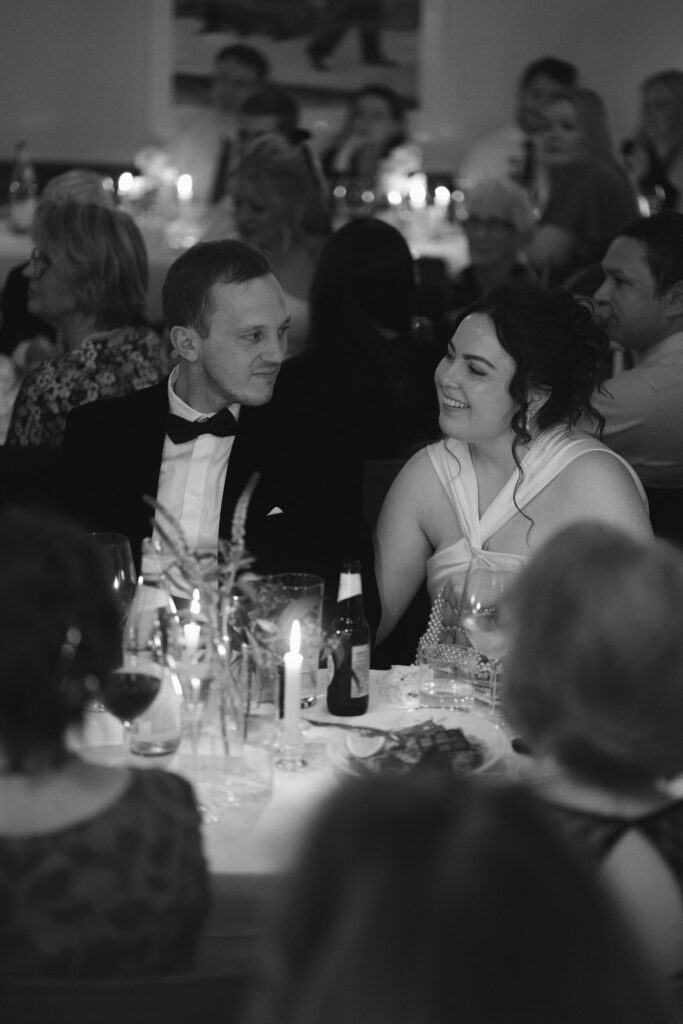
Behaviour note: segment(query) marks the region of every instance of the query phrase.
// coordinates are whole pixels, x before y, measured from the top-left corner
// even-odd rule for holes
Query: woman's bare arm
[[[375,569],[382,611],[377,637],[378,643],[390,634],[413,599],[426,575],[426,563],[433,549],[423,527],[425,514],[434,477],[427,453],[424,449],[411,459],[397,477],[388,493],[379,516],[374,536],[375,554]]]

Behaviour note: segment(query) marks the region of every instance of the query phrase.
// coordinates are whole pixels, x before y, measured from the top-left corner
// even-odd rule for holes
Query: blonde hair
[[[533,558],[507,596],[511,641],[506,659],[503,704],[505,716],[539,755],[551,753],[573,773],[616,788],[671,777],[683,771],[683,634],[671,611],[683,606],[683,553],[662,540],[643,540],[603,523],[589,521],[567,527],[549,540]]]
[[[313,157],[305,143],[293,144],[280,135],[273,133],[267,133],[253,140],[248,146],[231,176],[233,180],[242,178],[250,182],[262,183],[270,187],[279,198],[285,226],[289,229],[294,237],[315,236],[328,236],[330,228],[329,206],[323,183]]]

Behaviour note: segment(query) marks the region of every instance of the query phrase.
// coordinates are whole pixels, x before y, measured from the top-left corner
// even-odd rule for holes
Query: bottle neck
[[[338,609],[338,614],[350,617],[362,617],[364,613],[361,576],[359,571],[348,572],[341,571],[337,601]]]

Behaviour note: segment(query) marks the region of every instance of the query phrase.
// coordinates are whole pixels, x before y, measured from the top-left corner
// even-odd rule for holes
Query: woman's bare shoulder
[[[628,466],[608,448],[604,447],[585,452],[571,462],[555,479],[549,491],[548,497],[560,518],[568,523],[579,519],[598,518],[644,534],[652,534],[646,503]]]

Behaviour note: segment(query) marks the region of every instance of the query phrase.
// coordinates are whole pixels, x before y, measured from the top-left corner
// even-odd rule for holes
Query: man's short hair
[[[538,76],[543,76],[549,78],[561,86],[568,88],[575,88],[578,83],[578,70],[575,65],[563,60],[552,57],[546,57],[535,60],[526,66],[520,80],[520,88],[524,88],[529,85],[532,80]]]
[[[226,60],[234,60],[252,68],[256,75],[258,81],[263,82],[270,76],[270,64],[267,58],[257,49],[245,44],[232,44],[222,48],[214,55],[214,65],[221,63]]]
[[[275,86],[266,86],[247,96],[239,108],[238,115],[254,117],[277,117],[277,130],[286,137],[290,137],[298,128],[299,116],[299,105],[295,98],[288,92]]]
[[[663,211],[652,216],[639,218],[628,224],[619,230],[616,237],[626,237],[641,243],[645,252],[645,256],[654,282],[656,295],[662,296],[676,283],[683,280],[683,213],[672,211]]]
[[[222,239],[197,243],[176,259],[167,272],[162,291],[162,307],[165,321],[169,329],[174,326],[192,327],[203,339],[209,332],[209,321],[214,309],[211,288],[218,283],[243,283],[266,275],[272,272],[268,258],[258,249],[242,241]]]

